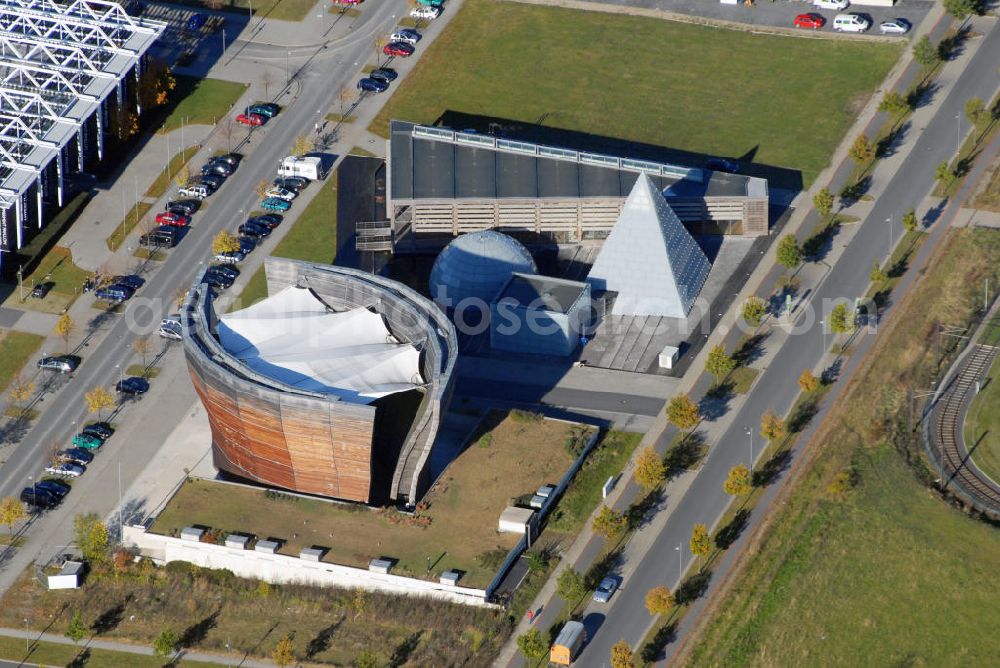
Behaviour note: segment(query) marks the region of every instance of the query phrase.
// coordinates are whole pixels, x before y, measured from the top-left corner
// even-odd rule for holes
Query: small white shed
[[[660,368],[672,369],[678,358],[679,354],[679,348],[675,346],[667,345],[663,349],[659,354],[658,361]]]
[[[527,526],[536,511],[534,509],[511,506],[504,510],[500,516],[498,526],[498,531],[502,533],[508,533],[525,534],[527,530]]]
[[[200,542],[205,530],[201,528],[193,527],[186,527],[182,529],[180,534],[181,540],[196,542]]]
[[[229,548],[244,550],[248,549],[250,540],[249,536],[234,534],[229,534],[225,540],[225,546]]]
[[[58,574],[48,576],[47,583],[49,589],[77,589],[80,585],[80,580],[84,571],[84,563],[77,561],[66,561]]]

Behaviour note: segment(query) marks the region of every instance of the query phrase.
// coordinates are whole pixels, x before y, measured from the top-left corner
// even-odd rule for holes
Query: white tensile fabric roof
[[[217,331],[222,347],[258,373],[303,390],[337,395],[343,400],[366,404],[382,396],[411,389],[423,383],[419,367],[419,353],[412,344],[398,342],[387,329],[380,315],[363,308],[340,312],[331,311],[310,290],[292,286],[247,308],[222,316]]]

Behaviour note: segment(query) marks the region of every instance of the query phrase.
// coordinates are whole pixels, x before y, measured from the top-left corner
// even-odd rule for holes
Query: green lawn
[[[119,668],[126,666],[133,668],[161,668],[165,663],[164,658],[98,649],[85,649],[86,640],[82,641],[79,647],[47,642],[32,642],[30,652],[25,652],[25,640],[0,636],[0,657],[16,661],[26,661],[33,665],[84,665],[88,668]],[[217,667],[218,664],[187,660],[182,658],[175,665],[197,667]],[[81,657],[81,662],[73,664],[76,657]],[[82,652],[86,652],[86,660],[82,660]]]
[[[995,481],[1000,481],[1000,376],[1000,358],[992,366],[989,375],[990,382],[971,403],[965,420],[964,434],[967,447],[974,448],[971,455],[978,467]]]
[[[13,378],[15,378],[31,355],[35,353],[45,337],[33,334],[9,330],[0,332],[0,371],[0,392],[5,391]]]
[[[326,561],[365,568],[371,559],[384,555],[399,559],[392,572],[423,578],[436,579],[442,571],[456,568],[465,571],[461,584],[472,587],[485,587],[495,574],[495,568],[479,558],[493,549],[510,550],[520,537],[514,534],[497,534],[497,520],[511,498],[531,494],[541,485],[558,480],[573,460],[563,445],[573,425],[558,421],[523,422],[509,416],[491,429],[488,446],[472,445],[449,466],[425,498],[428,508],[418,513],[427,520],[412,523],[392,509],[377,511],[285,496],[273,499],[261,490],[235,487],[202,480],[192,480],[183,486],[156,519],[152,531],[173,535],[186,525],[199,524],[228,532],[247,531],[259,537],[273,536],[287,540],[280,552],[297,556],[301,548],[319,544],[330,548]],[[309,530],[289,531],[290,527],[309,526]]]
[[[247,88],[246,84],[209,78],[199,78],[176,75],[177,85],[171,94],[177,102],[159,129],[159,134],[181,128],[182,119],[185,125],[203,124],[210,125],[230,113],[232,106]]]
[[[446,111],[483,115],[622,139],[706,155],[753,156],[753,162],[800,171],[807,186],[827,164],[834,148],[901,53],[903,45],[754,34],[648,18],[485,0],[468,0],[372,123],[372,130],[385,137],[390,118],[431,124]]]
[[[52,313],[61,313],[73,303],[89,273],[73,263],[71,251],[67,248],[55,245],[46,255],[31,273],[23,277],[24,302],[20,302],[20,295],[16,285],[8,301],[12,306]],[[43,282],[51,282],[55,284],[45,298],[40,300],[29,296],[32,287]]]
[[[1000,650],[1000,608],[994,603],[1000,595],[1000,535],[994,527],[972,519],[925,488],[919,479],[935,477],[923,460],[920,442],[906,433],[907,388],[929,387],[936,362],[936,349],[928,334],[943,319],[958,325],[968,321],[979,303],[982,280],[1000,278],[1000,232],[981,229],[956,230],[930,262],[930,268],[883,327],[873,350],[814,436],[810,448],[815,457],[798,478],[795,489],[778,509],[756,548],[748,552],[713,618],[695,641],[687,664],[701,666],[899,666],[992,665]],[[907,449],[913,463],[909,466],[891,443]],[[837,487],[836,479],[845,474],[857,484]]]

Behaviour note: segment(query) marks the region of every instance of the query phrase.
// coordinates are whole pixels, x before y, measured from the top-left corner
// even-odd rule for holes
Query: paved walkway
[[[153,648],[149,647],[93,638],[87,641],[83,641],[79,644],[62,635],[0,627],[0,636],[21,639],[27,639],[32,642],[39,641],[62,645],[70,645],[78,647],[81,651],[86,648],[99,649],[136,655],[155,656]],[[176,658],[231,666],[236,665],[248,668],[273,668],[276,664],[270,661],[253,659],[235,654],[231,656],[195,651],[182,650]],[[23,660],[31,661],[30,652]]]

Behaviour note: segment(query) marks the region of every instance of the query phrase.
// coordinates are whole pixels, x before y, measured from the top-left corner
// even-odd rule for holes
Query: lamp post
[[[753,448],[752,429],[746,426],[745,431],[749,439],[749,469],[752,473],[754,463],[753,452]]]
[[[221,31],[222,42],[223,54],[222,52],[223,58],[224,58],[226,54],[226,47],[225,28],[223,27]]]
[[[827,352],[828,348],[827,343],[827,336],[825,320],[821,320],[820,323],[823,336],[823,348],[822,355],[825,356]]]
[[[682,543],[679,543],[675,549],[678,554],[678,586],[679,588],[683,577],[682,562]]]
[[[290,82],[290,70],[289,66],[290,50],[286,50],[286,87]]]
[[[30,640],[29,636],[28,625],[29,621],[27,617],[23,619],[25,627],[25,636],[26,652],[30,652]]]
[[[888,224],[889,228],[889,248],[888,257],[891,262],[892,253],[894,245],[894,239],[892,221],[892,216],[890,216],[885,220]]]

